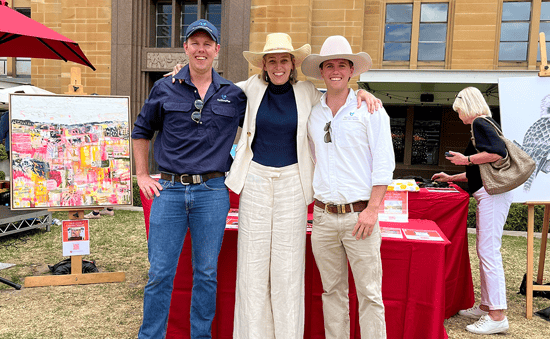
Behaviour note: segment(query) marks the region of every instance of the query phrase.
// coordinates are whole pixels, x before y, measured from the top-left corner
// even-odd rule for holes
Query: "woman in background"
[[[454,175],[449,175],[443,172],[433,175],[432,180],[445,182],[454,181],[467,181],[470,194],[477,200],[476,221],[476,248],[480,263],[481,297],[480,304],[469,309],[459,311],[459,315],[478,320],[465,328],[469,331],[478,334],[493,334],[507,331],[509,326],[505,311],[507,307],[505,280],[502,258],[500,251],[503,229],[513,197],[512,192],[489,195],[484,188],[479,168],[480,164],[494,162],[507,156],[507,151],[504,143],[493,126],[483,118],[475,119],[482,116],[492,119],[490,110],[480,91],[474,87],[468,87],[459,92],[454,102],[453,107],[464,124],[471,125],[475,139],[475,148],[471,139],[464,153],[453,152],[446,158],[456,165],[466,165],[466,172]]]

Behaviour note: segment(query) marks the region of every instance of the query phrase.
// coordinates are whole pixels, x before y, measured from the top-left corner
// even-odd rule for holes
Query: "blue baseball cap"
[[[187,28],[185,35],[185,41],[187,41],[189,37],[199,30],[202,30],[208,33],[213,40],[218,44],[219,44],[219,34],[217,29],[213,24],[208,21],[204,19],[200,19],[190,24]]]

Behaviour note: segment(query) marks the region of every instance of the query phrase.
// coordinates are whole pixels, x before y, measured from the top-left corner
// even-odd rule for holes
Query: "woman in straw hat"
[[[250,64],[262,70],[261,74],[252,76],[248,80],[235,84],[243,90],[248,99],[247,108],[235,158],[225,182],[230,189],[240,195],[237,279],[233,337],[238,339],[259,338],[296,339],[303,338],[304,324],[304,280],[307,207],[313,200],[312,180],[313,176],[313,163],[307,138],[307,122],[312,108],[320,99],[322,95],[310,81],[297,81],[297,69],[312,50],[308,43],[294,50],[290,35],[282,33],[273,33],[268,35],[262,52],[244,51],[243,55]],[[374,111],[380,100],[362,90],[358,100],[358,108],[362,100]],[[177,72],[181,66],[177,65],[172,74]]]
[[[248,102],[244,123],[235,158],[225,184],[240,196],[236,299],[234,322],[234,338],[303,338],[304,322],[304,280],[307,207],[313,200],[312,181],[313,167],[307,135],[307,122],[312,107],[320,100],[321,94],[310,81],[297,81],[297,68],[311,52],[311,47],[307,44],[297,49],[293,48],[290,36],[283,33],[268,34],[262,53],[246,51],[242,53],[250,64],[263,70],[260,75],[254,75],[245,82],[237,84],[247,94]],[[365,91],[362,98],[370,104],[375,104],[378,100]]]

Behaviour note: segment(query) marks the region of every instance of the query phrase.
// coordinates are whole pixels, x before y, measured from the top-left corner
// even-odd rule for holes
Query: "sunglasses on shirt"
[[[203,101],[199,99],[198,99],[196,100],[195,100],[194,104],[195,108],[199,111],[194,111],[191,115],[191,119],[198,124],[202,124],[201,120],[202,112],[204,105]]]
[[[324,142],[326,143],[330,143],[332,142],[331,137],[330,131],[331,125],[331,121],[327,122],[324,128],[325,133],[326,132],[324,136]]]

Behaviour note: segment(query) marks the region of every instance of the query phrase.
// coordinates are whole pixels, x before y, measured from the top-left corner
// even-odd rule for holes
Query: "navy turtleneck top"
[[[256,121],[256,130],[254,140],[252,144],[253,157],[253,161],[265,166],[276,167],[283,167],[297,163],[297,144],[296,140],[298,116],[295,95],[291,84],[288,82],[282,85],[275,85],[270,82],[258,110]]]

